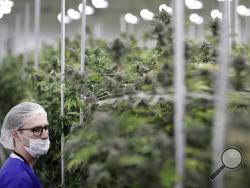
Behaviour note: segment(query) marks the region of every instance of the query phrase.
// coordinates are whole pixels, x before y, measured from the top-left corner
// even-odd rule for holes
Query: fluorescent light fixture
[[[172,8],[167,6],[166,4],[161,4],[159,7],[159,11],[162,11],[163,10],[172,15],[173,11],[173,9]]]
[[[10,11],[13,10],[9,7],[4,6],[0,6],[0,13],[4,15],[4,14],[8,14],[12,12]]]
[[[132,24],[136,24],[140,21],[139,20],[137,17],[130,13],[127,13],[124,17],[125,21],[128,23]]]
[[[86,15],[90,15],[94,14],[95,11],[93,7],[87,5],[86,8]]]
[[[0,13],[2,16],[0,17],[3,17],[4,14],[8,14],[12,12],[10,11],[13,9],[10,9],[14,6],[14,2],[9,0],[0,0]]]
[[[11,8],[14,6],[14,2],[10,0],[0,0],[0,6]]]
[[[3,16],[3,15],[0,11],[0,20]]]
[[[95,11],[93,7],[86,5],[86,11],[85,9],[86,15],[90,15],[94,14]],[[80,3],[78,7],[78,9],[80,12],[81,14],[82,12],[82,3]]]
[[[242,16],[250,16],[250,8],[249,10],[246,6],[242,5],[239,5],[237,8],[237,13]]]
[[[216,18],[221,19],[222,19],[222,14],[218,9],[214,9],[213,11],[212,9],[210,16],[211,14],[212,19],[218,19]]]
[[[11,8],[14,6],[14,2],[10,0],[4,0],[7,1],[7,5]]]
[[[203,7],[203,3],[198,0],[185,0],[185,6],[186,4],[187,8],[192,9],[197,9],[195,10],[199,9],[202,9]]]
[[[71,19],[66,15],[65,14],[64,19],[65,24],[67,24],[71,23]],[[59,13],[57,17],[58,21],[61,22],[61,13]]]
[[[73,20],[77,20],[81,18],[81,16],[79,12],[71,8],[72,9],[68,9],[67,14],[69,18]]]
[[[147,9],[142,9],[140,12],[141,17],[145,20],[153,20],[154,14]]]
[[[204,21],[202,17],[195,13],[193,14],[191,14],[189,18],[191,22],[195,23],[196,24],[202,24]]]
[[[108,1],[104,0],[92,0],[92,3],[95,8],[107,8],[109,5]]]

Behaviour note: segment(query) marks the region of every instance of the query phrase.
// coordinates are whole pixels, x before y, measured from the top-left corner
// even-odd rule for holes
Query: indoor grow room
[[[32,101],[41,104],[48,113],[50,139],[51,143],[48,154],[40,158],[34,167],[44,187],[91,188],[206,188],[211,187],[220,188],[249,187],[250,159],[250,50],[250,1],[246,0],[129,0],[0,0],[0,128],[7,112],[15,105],[24,101]],[[0,168],[11,152],[0,145]],[[224,168],[216,177],[212,175],[219,167]]]

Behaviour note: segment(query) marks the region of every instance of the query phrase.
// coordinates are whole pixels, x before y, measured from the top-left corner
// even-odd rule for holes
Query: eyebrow
[[[42,127],[49,126],[49,124],[44,124],[46,125],[39,125],[31,128]]]
[[[49,124],[44,124],[46,125],[39,125],[34,127],[28,128],[19,128],[19,130],[30,130],[35,128],[42,127],[49,126]]]

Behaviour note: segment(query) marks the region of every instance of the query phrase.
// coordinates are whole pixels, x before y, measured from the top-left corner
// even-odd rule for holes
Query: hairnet
[[[39,114],[43,114],[47,116],[47,114],[45,110],[44,110],[42,106],[36,103],[28,102],[24,102],[13,107],[7,114],[3,122],[1,131],[0,142],[5,148],[10,149],[14,149],[13,140],[11,131],[14,129],[17,129],[21,127],[27,122]]]

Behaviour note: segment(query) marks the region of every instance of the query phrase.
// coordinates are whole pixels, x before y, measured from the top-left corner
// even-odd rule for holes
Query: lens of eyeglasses
[[[48,126],[44,126],[46,127],[36,127],[33,129],[32,129],[34,136],[41,136],[43,132],[43,130],[48,130]]]

